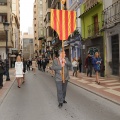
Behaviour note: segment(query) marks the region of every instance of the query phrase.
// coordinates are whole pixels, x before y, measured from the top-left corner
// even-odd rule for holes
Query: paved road
[[[38,70],[36,75],[33,75],[32,71],[26,74],[26,82],[24,85],[23,84],[21,89],[17,89],[17,83],[15,82],[10,91],[3,102],[0,107],[0,120],[120,120],[120,106],[117,105],[97,96],[78,87],[69,83],[68,88],[67,96],[66,100],[69,102],[67,104],[62,107],[64,108],[59,109],[57,105],[58,105],[56,95],[56,87],[53,78],[46,73],[40,72]]]

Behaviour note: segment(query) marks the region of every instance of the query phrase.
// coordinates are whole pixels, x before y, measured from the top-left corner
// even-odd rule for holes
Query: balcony
[[[95,37],[100,35],[100,30],[101,28],[100,23],[95,23],[88,26],[88,37]]]
[[[106,28],[108,28],[117,24],[118,23],[120,23],[120,0],[119,0],[104,10],[102,13],[104,21],[103,22],[103,26]]]

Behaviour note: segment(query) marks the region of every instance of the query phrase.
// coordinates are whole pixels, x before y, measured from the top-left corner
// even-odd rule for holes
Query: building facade
[[[104,1],[105,5],[104,3],[104,9],[102,13],[103,17],[103,30],[105,34],[105,43],[106,47],[105,45],[106,51],[106,76],[115,76],[119,78],[120,80],[120,0],[110,0],[107,4],[107,1]]]
[[[13,47],[12,32],[12,25],[11,27],[12,23],[12,18],[11,20],[12,12],[12,1],[10,0],[1,0],[0,3],[0,55],[3,60],[6,59],[6,35],[4,29],[3,23],[5,22],[9,22],[10,23],[9,27],[8,36],[8,48],[12,48]]]
[[[104,66],[105,60],[105,52],[104,35],[102,31],[101,32],[102,26],[102,16],[101,14],[103,10],[103,1],[101,0],[85,0],[82,5],[81,8],[81,15],[80,15],[82,27],[82,37],[83,41],[82,43],[85,49],[82,51],[83,59],[83,66],[85,62],[85,58],[86,59],[88,53],[89,53],[93,56],[96,51],[99,51],[100,53],[100,55],[102,59],[103,66]],[[85,68],[83,70],[85,73]]]
[[[84,0],[67,0],[67,8],[68,10],[72,10],[76,11],[76,24],[77,28],[76,26],[76,31],[71,35],[69,40],[68,43],[70,44],[69,49],[70,53],[69,51],[69,55],[72,62],[73,58],[76,58],[78,60],[79,57],[83,57],[81,55],[82,46],[81,41],[81,19],[79,17],[81,12],[80,8],[81,4],[83,1]]]
[[[34,58],[34,36],[32,35],[27,34],[29,33],[24,33],[22,37],[23,45],[23,58],[26,59],[30,59]]]
[[[43,38],[44,34],[43,36],[44,31],[43,26],[43,0],[35,0],[34,3],[34,10],[33,8],[34,12],[33,10],[34,16],[33,22],[34,30],[34,49],[35,57],[38,57],[40,54],[42,47],[42,41],[39,39]]]

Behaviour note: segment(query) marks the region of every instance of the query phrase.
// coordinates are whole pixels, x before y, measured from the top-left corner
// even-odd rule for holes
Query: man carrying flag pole
[[[59,57],[55,59],[54,58],[53,64],[51,68],[51,69],[55,70],[55,77],[57,89],[57,93],[59,105],[57,105],[61,108],[63,105],[63,103],[68,103],[65,100],[67,85],[69,77],[69,68],[71,65],[71,64],[67,58],[65,57],[64,44],[64,40],[67,40],[69,36],[76,28],[76,13],[75,11],[59,10],[55,9],[51,9],[51,26],[58,34],[60,40],[62,40],[62,50],[59,51]],[[61,0],[61,3],[64,7],[64,5],[66,1],[67,0]]]

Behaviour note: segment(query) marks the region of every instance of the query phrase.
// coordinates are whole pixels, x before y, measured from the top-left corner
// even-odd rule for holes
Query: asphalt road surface
[[[120,106],[113,103],[94,94],[80,88],[70,83],[68,85],[66,101],[69,103],[65,104],[60,110],[58,106],[55,81],[54,80],[49,74],[38,71],[36,75],[34,75],[31,71],[26,74],[26,81],[24,85],[19,89],[16,82],[13,85],[11,89],[6,97],[0,107],[0,120],[120,120]]]

